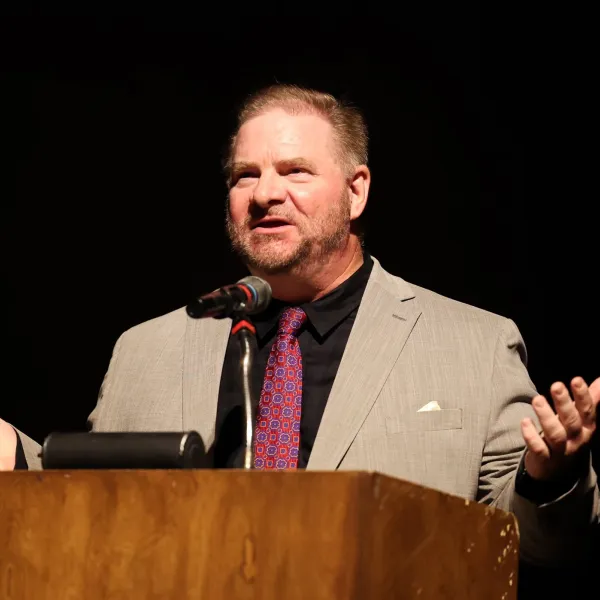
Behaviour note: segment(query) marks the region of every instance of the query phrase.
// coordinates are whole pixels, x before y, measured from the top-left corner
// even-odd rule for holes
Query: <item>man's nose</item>
[[[284,202],[287,196],[287,192],[283,178],[277,173],[268,173],[263,172],[260,177],[254,189],[252,199],[258,205],[264,208],[268,207],[270,204]]]

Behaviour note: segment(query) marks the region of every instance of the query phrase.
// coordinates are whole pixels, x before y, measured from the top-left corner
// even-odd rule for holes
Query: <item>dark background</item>
[[[363,109],[370,127],[373,183],[365,219],[367,248],[390,272],[440,293],[515,319],[527,343],[531,378],[542,393],[556,380],[581,375],[589,381],[600,375],[597,303],[597,230],[585,198],[573,187],[564,194],[568,153],[555,134],[570,116],[556,90],[562,72],[552,62],[558,40],[549,46],[546,61],[533,28],[518,10],[481,10],[476,2],[449,6],[399,8],[367,16],[352,10],[326,18],[302,6],[271,12],[261,4],[214,14],[98,17],[32,13],[1,19],[4,174],[2,181],[2,271],[5,350],[0,415],[40,441],[51,431],[81,429],[93,406],[116,339],[124,329],[184,305],[194,295],[233,281],[245,273],[229,252],[222,224],[226,191],[220,169],[222,151],[234,122],[235,108],[248,92],[277,81],[313,86],[350,99]],[[546,136],[533,133],[541,121]]]

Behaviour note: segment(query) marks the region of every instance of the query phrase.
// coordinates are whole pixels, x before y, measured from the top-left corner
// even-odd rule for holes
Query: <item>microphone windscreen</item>
[[[271,287],[267,281],[255,276],[248,276],[238,281],[239,284],[244,284],[250,287],[255,291],[256,295],[254,306],[252,308],[248,313],[251,314],[257,314],[266,310],[271,301],[272,295]]]

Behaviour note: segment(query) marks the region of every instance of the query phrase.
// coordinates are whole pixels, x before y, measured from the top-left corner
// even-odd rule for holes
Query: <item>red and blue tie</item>
[[[302,402],[302,357],[297,336],[306,319],[306,313],[300,308],[292,307],[285,309],[280,318],[277,335],[269,355],[259,402],[254,448],[254,468],[259,469],[273,470],[296,469],[298,464]]]

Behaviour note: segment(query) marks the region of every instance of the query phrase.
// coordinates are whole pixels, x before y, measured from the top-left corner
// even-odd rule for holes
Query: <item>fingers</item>
[[[573,392],[574,399],[574,403],[579,414],[583,425],[588,427],[594,425],[596,420],[596,404],[592,396],[591,390],[581,377],[575,377],[571,383],[571,388]]]
[[[600,401],[600,378],[589,387],[581,377],[576,377],[571,382],[572,398],[567,387],[561,382],[555,382],[550,388],[555,410],[550,405],[544,396],[538,395],[532,399],[532,406],[541,426],[541,433],[537,430],[532,420],[527,418],[522,420],[521,425],[522,434],[527,447],[525,458],[526,469],[535,477],[544,478],[552,475],[552,471],[568,457],[574,455],[587,445],[596,428],[596,415]]]
[[[565,448],[567,440],[567,432],[560,420],[558,416],[553,410],[543,396],[539,395],[532,400],[532,405],[541,425],[545,441],[552,451],[556,451],[562,454]]]
[[[566,386],[561,382],[556,382],[551,387],[550,391],[554,402],[554,406],[559,418],[567,433],[568,438],[576,438],[581,432],[582,424],[582,419],[575,403],[572,399]]]
[[[600,401],[600,377],[593,381],[592,383],[589,387],[589,390],[593,400],[596,406],[597,406]]]
[[[533,454],[539,457],[548,459],[550,456],[550,451],[547,444],[542,438],[531,419],[526,418],[521,421],[521,426],[522,434],[528,450]]]

